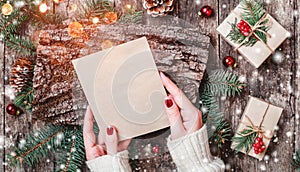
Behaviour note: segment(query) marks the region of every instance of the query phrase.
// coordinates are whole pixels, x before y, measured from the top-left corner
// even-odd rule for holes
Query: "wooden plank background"
[[[212,40],[212,44],[215,51],[215,56],[211,56],[209,61],[208,70],[216,68],[224,68],[222,64],[222,60],[225,56],[230,55],[238,59],[238,67],[231,71],[246,78],[248,85],[242,95],[234,98],[220,98],[220,104],[224,112],[226,119],[231,122],[234,130],[237,128],[242,112],[246,105],[249,95],[255,96],[264,99],[269,102],[276,104],[284,108],[284,111],[278,125],[276,136],[267,151],[268,159],[261,161],[239,154],[234,154],[229,148],[224,150],[221,156],[225,162],[227,171],[235,171],[239,172],[243,171],[258,172],[263,171],[290,172],[294,171],[290,164],[294,151],[300,148],[300,130],[299,123],[300,101],[299,96],[300,84],[300,70],[299,68],[300,62],[299,58],[300,54],[299,46],[300,36],[300,23],[298,14],[300,7],[300,0],[265,0],[264,2],[269,13],[291,33],[291,37],[282,44],[279,49],[284,53],[284,60],[282,64],[278,65],[273,64],[269,58],[259,69],[255,69],[228,44],[217,34],[216,28],[238,4],[239,0],[177,0],[175,4],[173,15],[187,21],[196,27],[200,28],[202,32],[210,36]],[[53,166],[53,158],[50,157],[48,161],[36,167],[22,167],[19,169],[13,169],[6,164],[4,158],[5,154],[10,153],[9,147],[21,139],[30,131],[44,124],[38,123],[32,123],[29,114],[23,115],[19,117],[13,117],[6,114],[5,109],[6,105],[10,102],[6,95],[5,85],[7,85],[11,66],[17,54],[4,48],[3,43],[0,43],[0,51],[1,57],[0,61],[1,71],[0,90],[1,94],[0,103],[1,110],[0,127],[0,152],[3,156],[0,160],[0,171],[54,171]],[[120,10],[124,10],[126,4],[136,4],[138,9],[142,9],[142,4],[141,0],[114,0],[116,7]],[[214,16],[210,18],[202,18],[197,15],[198,11],[203,5],[211,5],[214,10]],[[150,18],[145,14],[144,22],[149,24]],[[293,133],[291,136],[287,135],[287,131]]]

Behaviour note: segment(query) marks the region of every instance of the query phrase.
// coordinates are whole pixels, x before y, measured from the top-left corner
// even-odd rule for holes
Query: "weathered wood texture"
[[[277,65],[273,64],[271,60],[267,60],[259,69],[255,69],[228,44],[216,34],[216,28],[238,4],[239,0],[177,0],[175,4],[175,9],[172,15],[176,16],[186,21],[185,25],[190,25],[199,29],[204,33],[210,36],[213,47],[212,56],[210,56],[208,70],[215,68],[223,68],[222,60],[225,56],[230,55],[238,59],[239,67],[232,69],[234,73],[244,76],[247,80],[248,86],[245,90],[242,95],[234,98],[220,98],[220,104],[225,114],[226,119],[231,122],[234,130],[237,128],[242,112],[246,105],[249,95],[255,96],[285,108],[279,123],[275,138],[273,139],[267,152],[269,159],[260,162],[250,157],[240,154],[235,155],[230,149],[223,150],[221,155],[226,164],[227,171],[235,171],[239,172],[243,171],[258,172],[263,171],[272,172],[270,171],[290,172],[294,171],[290,164],[291,158],[296,149],[300,149],[300,127],[299,123],[300,101],[299,97],[300,85],[300,50],[299,46],[300,36],[300,23],[299,16],[294,14],[299,13],[300,5],[300,0],[265,0],[266,6],[270,14],[282,24],[285,28],[291,32],[291,37],[280,46],[280,49],[285,55],[283,64]],[[24,137],[27,132],[43,124],[32,123],[29,114],[24,115],[20,117],[14,117],[8,116],[5,112],[5,108],[9,101],[7,97],[2,94],[0,99],[1,109],[0,132],[5,138],[5,145],[13,144]],[[1,94],[4,90],[4,85],[8,84],[7,79],[9,75],[10,68],[16,55],[11,52],[5,51],[1,44],[0,49],[1,56],[0,63],[1,69],[0,73],[2,77],[0,83],[0,88]],[[214,16],[210,18],[201,18],[196,15],[201,6],[210,4],[215,10]],[[19,170],[23,171],[53,171],[53,166],[51,158],[49,163],[45,163],[33,168],[24,167]],[[115,4],[118,9],[123,10],[126,4],[137,4],[138,9],[142,9],[141,0],[115,0]],[[157,18],[153,19],[145,14],[144,23],[150,25],[159,23]],[[16,169],[12,169],[4,164],[0,171],[16,171]],[[11,151],[7,149],[1,149],[0,152],[3,156]],[[287,135],[287,132],[295,133],[292,135]],[[0,163],[2,162],[3,158],[1,158]],[[165,22],[172,23],[170,21]]]

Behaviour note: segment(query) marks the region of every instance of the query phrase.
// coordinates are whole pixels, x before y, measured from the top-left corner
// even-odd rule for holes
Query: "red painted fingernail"
[[[165,100],[165,105],[166,103],[167,108],[169,108],[173,106],[173,102],[171,98],[170,100],[169,98]]]
[[[109,125],[106,129],[107,135],[112,135],[114,130],[114,128],[110,126]]]

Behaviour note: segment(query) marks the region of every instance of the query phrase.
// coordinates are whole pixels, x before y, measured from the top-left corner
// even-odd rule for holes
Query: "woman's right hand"
[[[118,153],[119,152],[126,150],[131,140],[130,139],[123,141],[119,142],[118,140],[116,127],[112,126],[108,126],[106,129],[106,133],[105,138],[101,138],[100,132],[98,138],[96,138],[96,136],[94,132],[94,120],[92,110],[88,107],[84,118],[83,133],[84,143],[86,154],[86,158],[87,160],[91,160],[105,155],[113,155]]]
[[[194,106],[181,90],[167,77],[161,72],[160,73],[161,79],[164,86],[168,91],[170,93],[168,96],[165,100],[166,113],[167,113],[170,124],[171,134],[171,140],[174,140],[194,132],[198,130],[202,127],[202,114],[200,110]]]

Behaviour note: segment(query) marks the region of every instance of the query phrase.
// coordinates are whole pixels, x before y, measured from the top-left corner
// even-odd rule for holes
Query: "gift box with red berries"
[[[251,63],[254,67],[258,68],[269,56],[275,52],[275,51],[286,38],[290,36],[290,33],[286,30],[270,15],[267,12],[264,8],[262,1],[248,0],[241,0],[241,2],[221,24],[217,29],[220,35]]]
[[[274,134],[274,129],[278,122],[283,110],[282,108],[272,105],[260,99],[250,96],[250,98],[242,116],[241,121],[237,129],[236,133],[232,139],[232,143],[231,148],[238,152],[242,152],[246,154],[256,158],[262,160]]]

